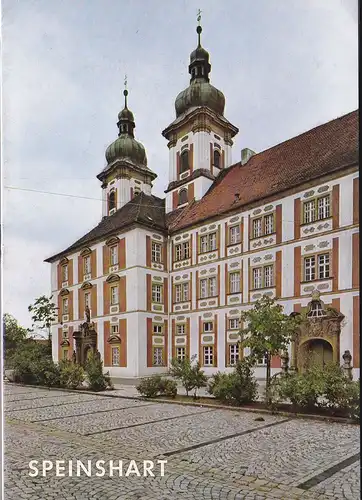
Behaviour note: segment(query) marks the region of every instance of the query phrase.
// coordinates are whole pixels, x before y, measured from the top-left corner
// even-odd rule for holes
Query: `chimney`
[[[256,154],[255,152],[248,148],[245,148],[241,150],[241,165],[245,165],[249,160],[252,156]]]

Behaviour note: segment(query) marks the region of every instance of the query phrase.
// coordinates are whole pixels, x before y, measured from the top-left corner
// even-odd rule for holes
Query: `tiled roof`
[[[194,170],[191,175],[183,179],[178,180],[170,182],[167,188],[164,192],[166,193],[201,176],[205,177],[213,181],[215,180],[215,177],[209,170],[200,168],[201,169]]]
[[[251,157],[245,165],[238,163],[222,172],[203,198],[187,207],[184,211],[182,217],[176,218],[168,224],[169,231],[174,232],[222,213],[246,206],[309,181],[342,169],[358,162],[358,111],[355,111],[317,127]]]
[[[104,217],[98,225],[85,235],[65,250],[45,260],[45,262],[52,262],[63,256],[75,251],[87,245],[111,235],[132,224],[138,223],[151,228],[162,230],[166,230],[165,211],[165,200],[152,195],[149,196],[142,192],[129,202],[110,216]]]

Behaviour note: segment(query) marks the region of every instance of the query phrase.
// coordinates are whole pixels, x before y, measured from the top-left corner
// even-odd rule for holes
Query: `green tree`
[[[276,299],[272,299],[264,295],[261,299],[257,301],[252,309],[242,312],[241,319],[243,326],[240,331],[241,343],[242,348],[248,347],[251,351],[251,355],[255,362],[262,357],[266,357],[266,403],[270,404],[271,361],[271,357],[278,354],[287,349],[290,342],[293,338],[299,327],[301,320],[301,316],[290,316],[283,313],[283,306],[276,303]]]
[[[58,308],[56,306],[52,301],[52,296],[48,297],[44,295],[37,298],[34,303],[28,306],[28,311],[32,313],[31,317],[33,322],[33,326],[47,332],[48,338],[48,346],[51,352],[52,345],[51,344],[51,327],[57,318],[57,312]]]
[[[193,362],[197,359],[195,354],[191,358],[187,357],[181,361],[174,357],[171,361],[171,365],[169,370],[169,374],[175,378],[181,381],[182,386],[186,389],[186,394],[188,397],[190,391],[194,389],[194,397],[196,400],[197,394],[197,389],[198,389],[207,385],[207,377],[201,369],[199,361]]]
[[[27,337],[27,329],[19,325],[17,321],[14,317],[7,313],[5,313],[3,317],[3,335],[4,345],[4,359],[7,361],[12,357],[18,347],[22,345]]]

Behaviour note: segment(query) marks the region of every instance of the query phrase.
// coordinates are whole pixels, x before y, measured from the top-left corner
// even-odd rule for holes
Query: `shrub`
[[[93,353],[91,353],[88,358],[85,365],[86,378],[88,382],[89,388],[94,391],[102,391],[108,388],[113,389],[113,385],[108,371],[105,375],[103,372],[103,362],[98,356]]]
[[[15,382],[19,382],[27,384],[54,386],[59,386],[59,370],[57,364],[56,366],[51,357],[47,354],[47,350],[44,346],[33,341],[27,341],[17,350],[12,359],[14,370],[14,378]]]
[[[171,360],[171,366],[169,370],[169,374],[175,378],[179,379],[186,391],[186,394],[188,397],[189,391],[194,390],[194,398],[196,398],[198,389],[207,385],[207,378],[204,372],[201,368],[199,361],[197,361],[193,364],[196,359],[195,355],[190,358],[186,357],[185,359],[180,361],[176,358]]]
[[[219,372],[213,376],[209,382],[208,388],[208,392],[213,395],[217,399],[224,402],[230,402],[236,404],[241,404],[251,402],[255,400],[257,396],[257,383],[253,376],[253,372],[251,364],[247,358],[238,362],[233,372],[228,374]]]
[[[144,397],[152,398],[159,395],[163,395],[174,398],[177,394],[177,383],[174,381],[163,377],[159,374],[156,374],[149,377],[142,378],[140,382],[136,387],[137,391]]]
[[[60,386],[68,388],[75,389],[82,385],[85,379],[85,373],[83,367],[80,365],[76,364],[69,360],[63,360],[59,362],[60,376]]]

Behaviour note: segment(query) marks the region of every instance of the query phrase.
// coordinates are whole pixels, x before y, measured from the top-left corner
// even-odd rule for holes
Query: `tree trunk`
[[[271,357],[269,353],[267,353],[266,360],[266,404],[269,406],[271,402],[270,399],[270,389],[271,369]]]
[[[51,355],[52,353],[52,344],[51,331],[51,327],[49,327],[48,332],[48,346],[50,353]]]

